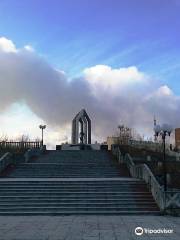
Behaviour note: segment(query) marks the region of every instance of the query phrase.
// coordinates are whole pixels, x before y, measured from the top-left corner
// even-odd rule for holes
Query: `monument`
[[[91,121],[88,115],[85,110],[86,109],[82,109],[75,117],[72,122],[72,144],[91,144]]]

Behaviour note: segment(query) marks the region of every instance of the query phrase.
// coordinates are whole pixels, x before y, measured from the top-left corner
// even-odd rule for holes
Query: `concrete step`
[[[42,200],[46,201],[53,200],[61,201],[65,200],[70,201],[78,200],[76,201],[83,200],[106,200],[110,200],[125,201],[130,200],[134,201],[143,200],[141,201],[151,200],[153,199],[151,194],[139,194],[113,195],[104,195],[106,196],[100,195],[95,195],[97,196],[91,195],[85,195],[85,196],[73,194],[69,195],[52,195],[45,196],[37,194],[35,196],[29,195],[16,195],[18,196],[12,195],[4,195],[0,197],[1,200],[0,201],[11,200],[15,201],[16,200]]]
[[[97,201],[91,202],[86,201],[72,202],[58,201],[60,202],[47,202],[37,201],[35,202],[29,201],[23,202],[25,201],[20,201],[18,202],[14,202],[4,203],[0,202],[0,208],[3,207],[9,207],[7,206],[14,207],[27,207],[31,206],[32,207],[36,206],[45,207],[70,207],[68,206],[72,207],[79,206],[77,207],[89,206],[94,207],[92,206],[98,207],[96,206],[104,207],[108,206],[115,207],[123,207],[128,205],[128,207],[133,206],[131,207],[141,206],[146,207],[150,206],[153,207],[157,207],[157,205],[152,201],[147,202],[143,202],[143,204],[142,206],[142,202],[128,202],[128,203],[123,201],[119,202],[115,201],[116,202],[110,201],[106,201],[102,202]]]
[[[37,189],[36,190],[32,189],[23,190],[19,189],[13,190],[7,190],[9,189],[2,191],[1,190],[0,195],[1,195],[5,193],[13,193],[17,194],[23,192],[24,194],[27,193],[37,193],[35,192],[42,193],[52,193],[56,194],[60,193],[60,194],[64,193],[69,194],[88,194],[127,194],[134,193],[145,194],[148,192],[144,191],[139,191],[138,189],[132,190],[131,189],[127,190],[122,189],[118,189],[118,191],[114,191],[110,190],[106,191],[101,190],[101,188],[97,193],[97,190],[79,190],[69,191],[65,189],[59,190],[61,189],[56,190],[46,189],[43,190],[43,188],[41,191]]]
[[[61,211],[68,211],[70,212],[75,210],[88,211],[86,212],[91,211],[118,211],[127,210],[127,206],[101,206],[103,205],[99,206],[84,206],[80,205],[75,207],[71,206],[64,207],[58,206],[53,207],[53,206],[49,207],[45,206],[28,206],[24,207],[20,206],[11,206],[5,207],[0,206],[0,212],[10,212],[8,211],[15,212],[22,212],[27,211],[27,210],[32,212],[41,211],[47,212],[49,211],[56,212],[60,210]],[[133,210],[140,211],[158,211],[158,208],[153,206],[129,206],[128,209],[129,211]]]
[[[8,173],[8,178],[0,178],[0,215],[4,216],[13,215],[70,215],[85,214],[98,215],[141,214],[151,214],[155,215],[160,213],[160,212],[154,200],[145,183],[137,179],[128,178],[127,168],[123,165],[119,167],[111,161],[108,153],[103,151],[51,151],[51,152],[31,161],[31,163],[19,164],[15,169]],[[121,179],[120,176],[126,176]]]
[[[87,177],[92,178],[113,178],[113,177],[115,178],[119,176],[121,175],[115,174],[106,174],[98,173],[100,174],[95,173],[89,174],[84,174],[86,173],[79,175],[81,174],[72,174],[71,172],[71,175],[67,174],[59,174],[61,173],[57,174],[52,173],[46,174],[19,174],[13,173],[9,175],[9,177],[20,178],[31,178],[32,175],[32,178],[70,178],[68,179],[73,178],[89,178]]]
[[[57,210],[53,212],[51,211],[31,211],[28,210],[24,211],[14,212],[10,211],[2,212],[0,210],[0,216],[52,216],[75,215],[153,215],[153,216],[157,215],[161,215],[161,213],[157,210],[150,210],[152,211],[144,210],[130,210],[132,211],[126,210],[98,210],[92,211],[94,210],[89,210],[88,213],[85,209],[85,211],[81,210],[70,210],[72,211]]]
[[[39,173],[48,171],[51,172],[49,171],[60,172],[77,172],[81,173],[85,172],[89,173],[87,172],[102,172],[113,173],[117,173],[118,171],[118,169],[113,169],[109,168],[105,169],[104,167],[104,169],[92,168],[85,169],[81,168],[82,169],[78,168],[77,169],[65,168],[67,169],[63,168],[45,168],[43,167],[38,169],[38,168],[31,169],[27,167],[28,168],[21,169],[15,168],[15,171],[18,172],[24,172],[24,171],[32,173],[35,172],[39,172]]]
[[[99,193],[93,192],[24,192],[26,193],[20,192],[1,192],[0,195],[0,197],[4,196],[8,197],[13,195],[18,197],[19,196],[29,196],[27,197],[35,196],[39,197],[40,196],[44,196],[59,197],[59,196],[63,197],[67,197],[71,196],[73,197],[77,196],[86,197],[96,197],[96,198],[100,197],[105,198],[108,196],[112,198],[116,197],[118,198],[122,197],[122,195],[126,196],[127,198],[135,196],[150,196],[152,195],[148,193],[138,192],[132,193],[134,192],[128,193],[130,192],[119,192],[121,193],[113,192],[97,192]]]
[[[83,189],[87,188],[88,189],[93,188],[100,189],[104,188],[105,189],[126,189],[124,188],[131,189],[138,189],[143,188],[147,189],[147,186],[145,185],[137,185],[133,184],[127,185],[107,185],[87,185],[83,184],[85,185],[69,184],[71,185],[59,184],[55,185],[57,184],[52,185],[48,184],[49,185],[44,184],[30,185],[22,185],[24,184],[18,185],[9,185],[7,184],[2,186],[0,183],[0,189],[8,189],[6,188],[13,189],[20,188],[31,189],[29,188],[37,189],[41,188],[60,189],[74,189],[72,188],[79,189]]]
[[[92,182],[91,184],[56,184],[35,184],[31,184],[25,185],[27,184],[9,185],[10,184],[5,185],[1,185],[1,182],[0,185],[0,189],[6,189],[7,187],[12,189],[15,188],[53,188],[51,189],[60,188],[116,188],[114,189],[123,188],[146,188],[148,187],[144,184],[109,184],[97,184]]]
[[[22,187],[14,188],[16,187],[11,188],[11,187],[4,188],[0,188],[0,190],[1,192],[6,191],[52,191],[62,191],[60,192],[67,191],[71,192],[80,191],[96,191],[100,192],[105,191],[117,192],[121,191],[125,192],[124,191],[144,191],[147,189],[144,187],[138,187],[138,189],[135,187],[124,187],[118,188],[112,187],[100,187],[98,188],[94,186],[88,187],[71,187],[73,188],[67,187],[48,187],[44,186],[34,187],[36,188],[28,186],[27,189],[25,186],[24,188]]]
[[[154,204],[152,197],[146,198],[145,199],[141,198],[133,198],[135,199],[127,198],[123,198],[125,199],[120,198],[116,199],[112,198],[102,198],[98,199],[92,198],[88,199],[90,198],[75,198],[71,199],[67,198],[11,198],[7,197],[0,200],[0,205],[13,204],[17,205],[26,204],[30,204],[28,203],[35,204],[41,204],[39,203],[47,204],[52,203],[56,204],[65,203],[69,204],[90,203],[98,203],[96,204],[103,203],[113,203],[126,205],[131,204],[148,204],[152,203]]]
[[[125,175],[129,176],[126,171],[118,169],[116,164],[111,161],[110,154],[105,151],[95,151],[89,150],[91,151],[48,151],[47,154],[43,155],[38,158],[31,160],[30,162],[17,165],[15,169],[8,173],[8,176],[12,178],[38,178],[36,177],[43,178],[82,178],[80,177],[89,178],[105,178],[121,177],[121,173],[124,177]]]
[[[30,185],[44,184],[55,185],[59,184],[61,185],[65,184],[82,185],[87,184],[85,185],[91,184],[91,185],[95,183],[98,185],[98,184],[109,185],[125,185],[129,184],[142,185],[146,185],[144,182],[138,179],[128,178],[114,178],[96,179],[92,178],[91,180],[90,178],[86,179],[82,178],[78,179],[73,179],[73,178],[66,180],[68,179],[53,179],[53,181],[47,178],[48,179],[43,179],[39,178],[35,179],[18,179],[12,180],[11,178],[7,178],[5,179],[0,179],[0,185],[2,182],[5,186],[5,184],[11,185],[9,184],[16,184],[16,185],[20,184],[27,185],[32,184]]]

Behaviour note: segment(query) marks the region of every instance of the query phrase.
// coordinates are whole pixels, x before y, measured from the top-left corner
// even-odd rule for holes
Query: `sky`
[[[149,1],[141,0],[61,0],[25,0],[21,1],[13,0],[0,0],[0,87],[4,94],[0,98],[0,136],[5,135],[16,137],[23,133],[35,138],[40,135],[38,127],[41,122],[47,124],[46,135],[46,142],[52,145],[59,142],[70,140],[71,130],[71,120],[78,111],[85,107],[93,122],[93,140],[104,141],[108,135],[112,135],[116,130],[117,125],[121,122],[135,128],[143,134],[152,135],[152,124],[154,113],[160,122],[168,122],[175,127],[180,125],[178,118],[180,107],[180,85],[179,81],[180,73],[180,0],[153,0]]]

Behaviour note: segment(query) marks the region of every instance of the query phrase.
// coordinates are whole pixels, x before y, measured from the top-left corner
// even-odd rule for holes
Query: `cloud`
[[[0,87],[1,91],[0,98],[0,109],[1,113],[14,103],[23,101],[31,110],[34,114],[45,121],[51,127],[61,132],[60,136],[54,133],[49,141],[53,138],[66,139],[66,129],[69,138],[71,125],[71,121],[75,114],[83,108],[86,109],[92,120],[92,130],[94,139],[101,140],[105,140],[107,136],[113,134],[117,129],[118,123],[124,123],[131,127],[139,129],[146,134],[152,134],[153,115],[156,115],[161,122],[165,122],[172,123],[175,128],[178,124],[180,106],[179,99],[168,86],[165,86],[159,82],[155,82],[151,77],[139,70],[136,66],[114,69],[109,66],[103,65],[97,65],[85,69],[80,78],[72,79],[68,79],[65,73],[60,69],[55,69],[39,55],[36,52],[32,47],[26,46],[18,50],[12,41],[2,37],[0,40]]]
[[[123,91],[128,88],[133,87],[138,84],[145,84],[146,82],[146,78],[145,74],[139,71],[138,71],[137,67],[133,66],[125,68],[113,69],[109,66],[103,65],[96,65],[96,66],[84,69],[85,78],[89,83],[94,92],[99,94],[99,88],[101,88],[101,91],[109,91],[114,94],[118,95]]]
[[[4,37],[0,37],[0,51],[7,52],[7,53],[10,52],[16,52],[17,50],[13,42],[10,40]]]
[[[35,51],[33,47],[30,45],[25,45],[24,48],[25,49],[29,51],[34,52]]]
[[[166,122],[171,124],[175,127],[179,127],[179,121],[180,101],[180,96],[176,96],[173,92],[167,85],[164,85],[155,90],[147,96],[145,97],[144,102],[144,106],[143,107],[149,112],[154,112],[161,122]]]

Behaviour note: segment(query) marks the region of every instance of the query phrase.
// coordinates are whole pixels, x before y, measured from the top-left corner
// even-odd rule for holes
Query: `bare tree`
[[[7,135],[1,135],[0,138],[0,142],[7,142],[9,140]]]
[[[130,141],[134,140],[139,141],[143,141],[143,137],[133,128],[128,127],[122,124],[118,126],[118,130],[119,130],[117,134],[116,132],[117,140],[117,144],[129,144]]]
[[[134,129],[132,129],[132,140],[141,141],[143,141],[143,136],[142,136]]]
[[[120,144],[128,144],[129,142],[132,138],[132,129],[128,127],[123,125],[119,125],[118,128],[119,129],[118,142]]]
[[[41,139],[38,137],[36,137],[35,140],[35,142],[41,142]]]
[[[24,142],[28,142],[30,140],[29,135],[26,135],[24,134],[20,136],[17,138],[17,141]]]

